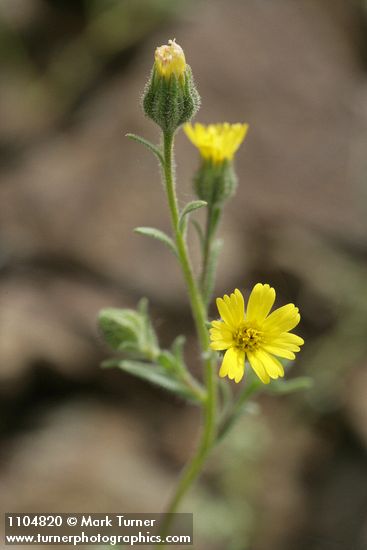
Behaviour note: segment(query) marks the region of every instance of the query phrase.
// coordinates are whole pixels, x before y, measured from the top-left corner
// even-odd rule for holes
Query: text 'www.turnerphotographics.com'
[[[111,546],[120,545],[132,546],[148,544],[193,545],[193,514],[183,513],[172,514],[172,523],[173,527],[169,535],[161,536],[161,526],[167,519],[166,514],[160,514],[148,513],[144,514],[118,513],[99,514],[83,513],[41,514],[21,513],[6,513],[5,518],[5,530],[4,539],[5,545],[70,545],[74,546],[87,544],[92,545],[106,544]]]

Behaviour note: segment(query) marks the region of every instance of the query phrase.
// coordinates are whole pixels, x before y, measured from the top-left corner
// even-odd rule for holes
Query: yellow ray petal
[[[262,349],[273,355],[284,358],[288,359],[293,360],[295,359],[295,355],[293,352],[286,350],[283,348],[273,346],[269,345],[265,345]]]
[[[284,369],[281,363],[273,356],[262,350],[257,352],[259,358],[264,366],[265,369],[271,378],[274,379],[284,376]]]
[[[299,310],[292,304],[289,304],[277,309],[270,314],[265,320],[263,326],[264,330],[279,333],[279,334],[285,332],[292,330],[299,322],[300,320]]]
[[[221,330],[222,327],[225,326],[223,322],[223,321],[214,320],[211,322],[211,326],[214,328]]]
[[[228,376],[233,379],[232,373],[236,371],[237,365],[238,363],[237,352],[234,347],[230,347],[226,352],[223,358],[222,364],[219,372],[219,376],[222,377]]]
[[[277,339],[284,341],[284,342],[294,344],[298,346],[302,346],[304,343],[304,339],[299,336],[295,334],[289,332],[285,332],[276,337],[278,338]]]
[[[210,343],[210,348],[213,350],[217,351],[221,351],[226,350],[232,346],[232,343],[227,341],[221,340],[215,340]]]
[[[228,377],[231,379],[236,381],[236,380],[240,381],[242,379],[244,371],[244,352],[240,351],[235,348],[233,348],[235,353],[235,360],[231,361],[229,366],[228,373]]]
[[[235,329],[236,327],[235,319],[233,318],[233,314],[231,310],[225,300],[226,296],[225,294],[224,298],[217,298],[216,302],[219,313],[224,322],[230,327]],[[229,298],[228,295],[227,298]]]
[[[204,159],[209,160],[215,164],[223,163],[226,160],[231,161],[246,135],[248,128],[248,124],[231,124],[227,123],[219,124],[211,124],[207,126],[197,123],[194,125],[188,123],[184,125],[184,130],[187,136],[198,149],[201,155]]]
[[[239,289],[235,289],[234,294],[236,304],[236,308],[239,322],[240,322],[244,321],[245,315],[245,305],[243,296]]]
[[[244,303],[243,296],[237,288],[235,292],[230,294],[230,296],[226,295],[223,298],[228,308],[231,312],[234,325],[237,326],[244,321]]]
[[[270,382],[270,378],[264,367],[264,366],[261,361],[258,357],[256,352],[248,352],[247,355],[249,361],[251,366],[257,375],[264,384],[268,384]]]
[[[272,346],[277,347],[293,352],[298,352],[300,351],[300,347],[294,344],[285,342],[283,339],[279,339],[277,338],[275,339],[270,339],[268,343]]]
[[[212,340],[218,339],[222,339],[232,341],[233,337],[233,333],[228,327],[228,326],[223,323],[221,329],[213,328],[210,329],[210,336]]]
[[[270,311],[274,303],[276,294],[274,288],[270,287],[270,285],[258,283],[254,287],[250,295],[247,307],[246,321],[257,321],[258,323],[262,323]]]
[[[237,366],[237,368],[234,379],[236,383],[239,383],[242,379],[244,375],[245,367],[245,353],[243,352],[238,352],[237,357],[238,361]]]

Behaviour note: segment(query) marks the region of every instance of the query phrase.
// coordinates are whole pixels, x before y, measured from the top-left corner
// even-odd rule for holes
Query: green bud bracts
[[[209,160],[203,160],[203,161],[194,178],[194,187],[198,198],[207,202],[209,206],[215,206],[220,205],[231,197],[234,193],[237,186],[237,177],[233,168],[233,163],[227,160],[221,163],[216,164]]]
[[[114,350],[127,353],[132,357],[152,360],[156,358],[160,352],[156,336],[148,315],[146,301],[143,300],[139,303],[138,310],[110,308],[102,310],[99,315],[99,326],[106,341]]]
[[[187,122],[195,115],[199,108],[200,104],[200,97],[194,83],[190,66],[186,65],[184,72],[178,76],[174,73],[167,76],[162,76],[154,65],[150,79],[146,87],[143,99],[143,106],[145,114],[160,126],[163,132],[173,133],[178,127]]]

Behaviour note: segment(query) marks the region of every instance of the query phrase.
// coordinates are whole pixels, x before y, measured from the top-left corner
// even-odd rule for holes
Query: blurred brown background
[[[237,286],[247,291],[257,281],[272,283],[278,289],[278,305],[292,300],[302,309],[300,332],[307,342],[293,370],[314,377],[313,390],[291,396],[260,398],[224,444],[214,452],[202,480],[181,508],[195,513],[196,548],[219,550],[367,550],[367,269],[367,3],[363,0],[180,0],[0,0],[0,495],[2,512],[79,511],[98,512],[163,511],[180,469],[191,453],[198,434],[198,411],[162,392],[115,370],[102,371],[98,365],[110,353],[97,333],[96,315],[105,306],[134,307],[141,295],[149,297],[154,320],[163,342],[169,343],[179,330],[188,336],[188,356],[196,369],[191,319],[180,274],[173,258],[161,245],[132,233],[134,226],[151,225],[169,231],[169,221],[155,160],[141,147],[123,137],[128,130],[157,141],[158,131],[141,113],[139,99],[152,64],[154,48],[175,36],[193,70],[203,100],[198,122],[243,121],[250,123],[250,132],[236,159],[240,182],[237,197],[228,205],[221,229],[225,241],[216,288],[217,295]],[[180,133],[176,147],[181,205],[192,197],[190,179],[197,162],[197,153]]]

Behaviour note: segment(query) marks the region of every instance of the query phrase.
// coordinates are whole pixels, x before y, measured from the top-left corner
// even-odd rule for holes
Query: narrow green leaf
[[[185,216],[194,211],[205,206],[207,206],[208,202],[201,200],[196,200],[188,203],[184,208],[181,214],[179,223],[179,227],[182,232],[182,228],[183,230],[185,220]]]
[[[142,297],[139,301],[137,307],[137,311],[144,317],[148,317],[148,310],[149,302],[147,298],[146,297]]]
[[[147,381],[155,385],[193,401],[198,401],[198,397],[189,391],[188,387],[181,382],[168,376],[166,371],[153,364],[129,360],[111,359],[103,362],[101,366],[105,368],[117,367],[130,374]]]
[[[216,442],[220,442],[229,431],[239,418],[244,411],[245,411],[248,404],[248,400],[263,386],[259,379],[253,378],[250,374],[250,379],[247,384],[244,388],[235,402],[232,411],[230,411],[227,417],[223,421],[221,426],[219,426],[217,438]]]
[[[197,220],[191,220],[193,225],[194,226],[198,236],[202,252],[204,250],[205,242],[205,238],[202,227],[200,225]]]
[[[268,393],[283,394],[289,394],[298,391],[303,391],[312,388],[313,384],[312,378],[305,376],[287,380],[276,380],[272,381],[266,389]]]
[[[186,340],[186,336],[180,335],[175,338],[175,339],[172,344],[171,348],[173,353],[178,361],[179,362],[183,364],[184,364],[184,351],[183,351]]]
[[[241,415],[245,411],[249,404],[249,399],[254,395],[261,392],[268,393],[281,394],[286,395],[297,391],[308,390],[313,386],[313,380],[309,377],[304,376],[288,380],[272,380],[269,385],[264,385],[258,379],[254,377],[240,395],[235,404],[233,410],[223,422],[218,431],[217,442],[221,441]]]
[[[171,372],[177,370],[177,363],[175,357],[169,351],[163,350],[156,359],[160,366],[164,368],[166,370]]]
[[[176,255],[177,255],[176,247],[172,239],[162,231],[154,228],[148,227],[138,227],[134,229],[134,232],[154,238],[162,242]]]
[[[142,137],[131,133],[129,133],[125,136],[132,140],[142,144],[143,145],[152,152],[157,157],[163,167],[164,163],[164,158],[161,151],[154,144]]]

